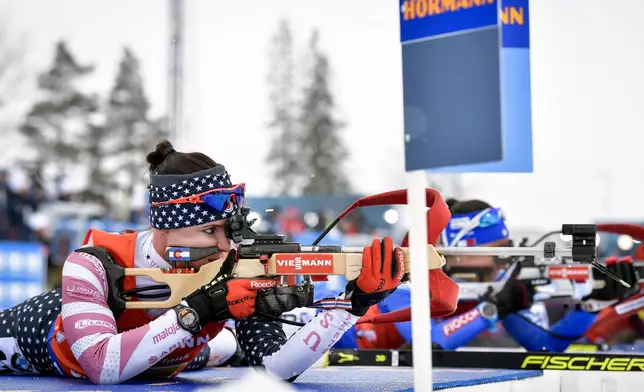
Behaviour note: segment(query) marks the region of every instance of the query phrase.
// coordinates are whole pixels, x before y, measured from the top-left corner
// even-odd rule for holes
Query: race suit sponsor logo
[[[276,273],[290,273],[313,274],[326,274],[333,273],[333,255],[329,254],[281,254],[276,256]]]
[[[72,296],[81,299],[85,299],[86,296],[90,296],[94,298],[99,300],[103,300],[105,298],[99,292],[93,289],[87,287],[74,285],[67,285],[66,292]]]
[[[590,276],[590,271],[588,266],[584,265],[570,265],[568,266],[563,265],[559,266],[549,266],[548,269],[549,279],[568,279],[576,281],[581,282],[588,280]]]
[[[190,354],[186,354],[180,357],[170,358],[164,358],[159,364],[160,366],[167,365],[173,365],[180,364],[186,361],[187,361],[190,356]]]
[[[453,320],[442,326],[443,333],[446,337],[450,336],[471,322],[477,319],[480,315],[479,309],[473,309],[459,316],[454,318]]]
[[[605,301],[606,300],[587,299],[582,302],[580,306],[583,311],[590,312],[598,312],[602,310],[607,307],[611,306],[618,302],[618,299]]]
[[[351,314],[347,314],[339,328],[335,333],[329,342],[327,346],[323,351],[323,353],[327,353],[331,348],[342,336],[347,330],[354,324],[351,322],[352,316]],[[333,319],[333,317],[330,318]]]
[[[615,310],[616,314],[620,315],[628,313],[639,309],[644,307],[644,297],[640,297],[633,300],[631,300],[615,306]]]
[[[103,327],[107,328],[111,330],[115,333],[117,333],[116,327],[111,323],[107,321],[101,320],[82,319],[75,322],[74,327],[76,329],[84,329],[90,327]]]
[[[195,338],[193,337],[189,337],[191,338],[185,339],[180,343],[180,347],[183,348],[187,347],[192,348],[196,347],[195,346]],[[210,336],[206,334],[205,336],[201,337],[197,337],[196,341],[196,345],[197,347],[203,344],[207,344],[210,340]]]
[[[55,336],[55,340],[56,338],[57,343],[60,343],[66,339],[65,334],[61,331],[56,331]]]
[[[173,344],[168,348],[169,352],[162,353],[162,357],[164,357],[169,354],[169,353],[181,348],[182,349],[187,347],[191,348],[195,348],[195,338],[191,336],[186,337],[179,342]],[[208,335],[197,338],[196,343],[197,347],[203,344],[208,344],[209,340],[210,340]]]
[[[311,331],[303,341],[311,350],[311,351],[316,352],[319,345],[321,341],[321,336],[315,331]],[[312,344],[310,344],[312,338],[314,338]]]
[[[160,333],[154,336],[153,337],[153,342],[154,344],[158,344],[169,336],[176,334],[182,328],[177,324],[173,324],[165,329]]]
[[[265,289],[272,288],[276,287],[276,281],[259,281],[253,280],[249,283],[251,288],[260,289]]]

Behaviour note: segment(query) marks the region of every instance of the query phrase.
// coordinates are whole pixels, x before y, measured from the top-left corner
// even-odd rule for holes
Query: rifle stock
[[[302,252],[298,253],[276,253],[265,260],[240,258],[232,275],[238,278],[267,278],[285,276],[315,276],[342,275],[348,280],[353,280],[357,278],[362,268],[362,252],[327,253],[311,252]],[[170,290],[170,297],[163,301],[126,301],[126,309],[139,309],[168,308],[178,305],[182,299],[208,283],[217,275],[225,259],[221,259],[211,262],[201,267],[198,272],[172,271],[159,268],[125,268],[125,276],[146,276],[157,282],[166,284]],[[445,260],[432,245],[428,245],[429,261],[429,270],[440,268],[444,265]],[[405,256],[406,271],[410,270],[409,248],[402,248]]]

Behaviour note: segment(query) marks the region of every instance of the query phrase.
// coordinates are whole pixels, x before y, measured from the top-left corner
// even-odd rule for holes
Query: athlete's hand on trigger
[[[277,281],[269,279],[238,279],[232,278],[234,270],[238,262],[237,252],[233,249],[229,253],[220,270],[216,278],[220,278],[229,279],[226,283],[228,291],[226,295],[226,299],[229,311],[234,319],[239,319],[247,317],[253,314],[255,310],[255,304],[258,290],[274,288]]]
[[[252,315],[255,311],[255,306],[257,294],[257,290],[272,288],[276,287],[276,281],[268,279],[233,279],[227,282],[228,288],[228,292],[226,296],[226,300],[231,314],[234,319],[241,319]]]
[[[385,237],[382,241],[375,239],[370,247],[365,247],[363,251],[363,263],[361,271],[358,278],[348,283],[345,290],[345,298],[351,299],[352,305],[351,313],[355,315],[362,316],[366,313],[370,306],[374,305],[380,302],[390,295],[400,284],[405,274],[405,257],[402,249],[393,247],[393,240],[389,237]]]
[[[619,259],[614,258],[606,260],[606,268],[620,277],[631,286],[629,289],[616,280],[609,277],[597,270],[593,268],[593,278],[604,282],[603,286],[592,291],[591,294],[583,298],[582,303],[582,309],[592,312],[598,311],[611,304],[630,297],[640,292],[639,277],[630,257],[623,257]]]
[[[255,303],[258,290],[273,288],[277,285],[275,280],[267,279],[241,279],[233,278],[234,269],[238,262],[237,250],[232,249],[227,256],[215,278],[207,285],[197,290],[186,299],[189,305],[197,311],[202,326],[213,321],[224,321],[228,319],[240,319],[250,316],[255,310]]]

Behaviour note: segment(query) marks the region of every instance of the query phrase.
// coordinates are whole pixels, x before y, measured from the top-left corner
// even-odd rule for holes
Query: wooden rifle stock
[[[349,281],[357,278],[362,268],[362,252],[322,253],[316,252],[277,253],[266,259],[239,259],[233,273],[235,278],[266,278],[284,276],[313,276],[342,275]],[[201,266],[198,272],[179,272],[158,268],[125,268],[125,276],[146,276],[157,282],[166,284],[170,290],[170,297],[163,301],[126,301],[126,309],[170,308],[179,304],[183,298],[189,295],[199,288],[209,283],[218,273],[225,259],[220,259]],[[429,260],[429,270],[442,267],[445,262],[444,257],[440,255],[432,245],[428,245]],[[405,255],[406,271],[410,270],[409,248],[402,248]],[[356,250],[362,248],[352,248]]]

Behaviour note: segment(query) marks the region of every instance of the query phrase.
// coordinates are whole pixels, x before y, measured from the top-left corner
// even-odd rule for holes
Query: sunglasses
[[[241,208],[244,202],[245,184],[241,183],[229,188],[223,188],[213,189],[194,195],[166,201],[152,203],[151,206],[191,203],[198,203],[205,204],[219,212],[231,212],[236,208]]]

